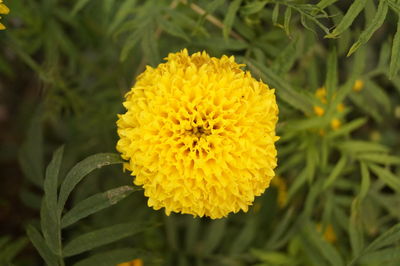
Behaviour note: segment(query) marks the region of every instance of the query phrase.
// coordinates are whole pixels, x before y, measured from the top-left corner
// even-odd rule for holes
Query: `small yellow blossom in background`
[[[9,13],[10,11],[8,7],[4,4],[3,5],[3,1],[1,0],[0,1],[0,14],[5,14],[5,15]],[[3,30],[7,28],[1,23],[0,24],[0,30]],[[0,18],[1,20],[1,16]]]
[[[361,91],[364,87],[364,83],[363,81],[358,79],[359,80],[356,80],[354,84],[352,89],[357,92]]]
[[[132,172],[135,177],[134,184],[144,187],[144,195],[148,198],[148,205],[156,210],[164,208],[167,215],[173,212],[211,217],[213,219],[225,217],[231,212],[235,213],[241,210],[247,212],[255,197],[261,195],[269,185],[275,174],[274,169],[277,165],[277,159],[275,127],[278,119],[278,108],[275,97],[275,91],[262,82],[253,78],[249,72],[241,70],[242,65],[236,63],[233,57],[223,56],[219,58],[211,57],[205,52],[189,55],[185,48],[182,52],[168,54],[167,61],[154,68],[148,66],[144,72],[138,76],[136,84],[126,95],[125,107],[128,111],[119,117],[117,124],[120,139],[117,144],[117,149],[127,161],[124,167]]]
[[[336,119],[332,119],[331,124],[331,128],[335,130],[339,128],[340,128],[341,124],[341,121],[340,120],[335,118]]]
[[[333,244],[334,243],[337,241],[337,238],[333,227],[330,223],[325,229],[325,231],[323,233],[323,238],[328,242]],[[322,231],[322,226],[321,224],[317,224],[317,231],[321,233]]]
[[[282,208],[286,205],[287,197],[287,185],[285,180],[279,176],[277,176],[272,180],[271,184],[277,188],[278,194],[277,202],[279,207]]]
[[[117,266],[143,266],[143,261],[140,259],[135,259],[129,262],[126,262],[118,264]]]
[[[342,103],[341,102],[338,106],[337,104],[337,111],[342,112],[344,111],[345,107],[346,106]]]
[[[323,116],[325,112],[325,111],[322,107],[318,106],[314,106],[314,111],[317,116]]]
[[[327,104],[327,92],[325,87],[321,87],[316,90],[315,95],[322,103]]]

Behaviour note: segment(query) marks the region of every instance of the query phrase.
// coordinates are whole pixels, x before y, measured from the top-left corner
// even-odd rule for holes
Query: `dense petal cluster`
[[[8,14],[10,10],[9,9],[5,4],[4,5],[2,0],[0,0],[0,14]],[[0,30],[4,30],[6,28],[1,22],[0,25]],[[1,16],[0,18],[1,20]]]
[[[155,68],[149,67],[138,77],[135,85],[126,95],[125,107],[128,111],[119,117],[117,124],[120,139],[117,144],[117,149],[127,161],[125,168],[131,171],[136,185],[143,186],[145,195],[149,198],[148,205],[156,209],[165,208],[165,213],[177,212],[220,219],[231,212],[246,211],[256,197],[265,191],[274,175],[277,159],[275,127],[278,119],[278,109],[273,88],[269,89],[267,85],[254,79],[251,74],[240,69],[244,65],[236,64],[233,57],[213,58],[204,52],[191,55],[186,50],[168,55],[167,62],[159,65]]]

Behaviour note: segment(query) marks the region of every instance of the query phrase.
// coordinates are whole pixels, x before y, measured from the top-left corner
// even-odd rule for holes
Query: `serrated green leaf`
[[[34,246],[38,251],[40,255],[45,261],[47,265],[52,266],[57,266],[59,265],[57,259],[56,255],[55,255],[50,251],[43,238],[37,230],[32,226],[28,225],[26,231],[27,229],[27,234],[29,238]]]
[[[368,166],[383,182],[393,189],[399,193],[400,193],[400,181],[399,177],[395,175],[389,171],[383,168],[373,164],[368,164]]]
[[[376,30],[380,28],[384,21],[386,17],[388,9],[388,6],[385,0],[380,0],[379,3],[377,12],[372,20],[367,27],[361,34],[357,42],[352,45],[347,55],[348,56],[349,56],[355,52],[359,47],[367,42],[371,37]]]
[[[58,212],[61,214],[69,195],[78,183],[87,175],[94,170],[102,167],[106,165],[119,164],[123,162],[118,154],[108,153],[102,153],[94,155],[88,157],[77,164],[69,171],[63,182],[61,186],[58,203]]]
[[[237,11],[238,11],[241,4],[242,0],[235,0],[230,4],[223,22],[224,26],[223,29],[223,34],[224,38],[228,38],[229,35],[231,31],[236,15]]]
[[[140,223],[123,223],[92,231],[88,233],[82,234],[66,244],[63,250],[63,256],[68,257],[79,254],[110,243],[114,242],[133,235],[137,234],[151,227],[148,223],[138,224]]]
[[[341,21],[333,31],[333,32],[326,35],[325,38],[335,38],[337,37],[349,27],[350,27],[354,20],[362,10],[363,9],[365,5],[367,0],[355,0],[351,5],[350,7]]]
[[[392,47],[391,58],[390,63],[389,78],[392,79],[396,76],[400,68],[400,13],[399,13],[397,26],[397,30],[394,37]]]
[[[322,0],[316,5],[321,9],[323,9],[329,6],[338,1],[339,0]]]
[[[100,253],[89,257],[78,262],[73,265],[76,266],[107,266],[120,264],[124,262],[128,262],[134,259],[139,258],[143,258],[147,254],[143,251],[138,249],[130,248],[125,248],[121,249],[117,249]]]
[[[135,47],[142,37],[142,30],[136,30],[127,40],[122,48],[120,56],[120,61],[125,61],[132,49]]]
[[[81,219],[84,218],[101,210],[109,207],[117,203],[128,196],[135,191],[142,190],[138,188],[134,188],[130,186],[122,186],[92,196],[80,202],[62,217],[61,223],[61,227],[64,228],[70,225],[75,223]]]
[[[347,157],[346,156],[342,156],[338,162],[333,169],[329,176],[324,183],[323,188],[324,190],[330,187],[334,183],[337,178],[341,173],[346,165],[347,161]]]

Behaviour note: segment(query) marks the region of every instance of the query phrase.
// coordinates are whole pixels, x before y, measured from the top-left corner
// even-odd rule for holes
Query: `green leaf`
[[[54,213],[50,211],[46,203],[44,198],[41,205],[40,216],[41,227],[45,241],[47,245],[53,253],[57,255],[57,256],[61,256],[61,236],[60,221],[58,216],[51,213]]]
[[[132,13],[137,0],[126,0],[122,2],[115,16],[112,20],[108,28],[108,34],[110,34],[116,30],[121,24],[124,20],[124,19],[128,17],[130,13]]]
[[[242,0],[234,0],[229,6],[228,10],[223,22],[224,26],[223,27],[223,34],[224,38],[228,38],[229,35],[231,31],[236,15],[237,12],[241,4]]]
[[[24,237],[22,237],[18,239],[13,241],[12,242],[7,244],[7,246],[1,248],[0,251],[0,262],[10,263],[19,252],[25,247],[28,242],[28,239]]]
[[[28,225],[26,231],[27,229],[27,234],[29,238],[34,246],[38,251],[40,255],[45,261],[47,265],[52,266],[58,266],[57,257],[50,251],[43,238],[37,230],[32,226]]]
[[[219,243],[221,242],[225,232],[226,227],[227,219],[220,219],[218,220],[212,220],[208,228],[207,233],[203,242],[204,247],[203,254],[212,254],[213,251],[217,248]]]
[[[355,153],[374,152],[388,152],[389,150],[386,146],[373,142],[354,140],[348,140],[346,141],[341,142],[337,145],[340,149],[344,150],[349,153]]]
[[[342,156],[338,162],[333,169],[331,173],[327,179],[324,183],[323,188],[324,190],[330,187],[335,181],[337,177],[341,174],[343,170],[346,165],[347,161],[347,157],[343,155]]]
[[[360,191],[358,197],[360,201],[361,202],[366,196],[368,192],[370,185],[370,174],[366,164],[364,162],[360,162],[360,165],[361,179],[362,177]]]
[[[388,248],[363,255],[361,259],[360,258],[360,263],[362,263],[362,265],[384,265],[382,264],[389,265],[396,265],[400,264],[400,247],[391,247],[393,248]]]
[[[242,229],[241,228],[240,232],[232,243],[229,253],[232,255],[239,254],[243,252],[249,245],[256,235],[257,226],[257,222],[256,218],[254,216],[250,217],[249,217]]]
[[[266,4],[270,2],[270,0],[264,0],[262,1],[257,1],[251,2],[247,4],[240,10],[241,14],[245,15],[249,15],[254,14],[262,10]]]
[[[176,23],[172,23],[162,17],[158,17],[158,25],[166,32],[172,35],[183,39],[187,42],[191,41],[190,40],[190,39],[187,35]]]
[[[354,0],[350,7],[341,21],[333,31],[325,36],[325,38],[336,38],[349,27],[350,27],[354,20],[362,10],[366,4],[367,0]]]
[[[123,223],[96,230],[88,233],[83,234],[77,237],[65,245],[63,252],[64,257],[67,257],[79,254],[83,252],[88,251],[101,246],[114,242],[133,235],[137,234],[151,227],[148,223],[138,224],[140,223]]]
[[[376,163],[385,164],[385,165],[394,164],[399,165],[400,163],[400,157],[394,156],[389,155],[380,153],[364,153],[357,155],[358,159],[369,161]]]
[[[364,254],[373,251],[377,250],[381,248],[386,247],[400,241],[400,223],[399,223],[394,226],[375,239],[365,250]]]
[[[73,16],[74,16],[88,4],[90,0],[78,0],[75,4],[71,13],[72,15]]]
[[[81,219],[84,218],[101,210],[109,207],[117,203],[131,194],[132,192],[142,190],[138,188],[134,188],[130,186],[120,186],[122,187],[115,188],[102,193],[99,193],[88,198],[80,202],[64,215],[61,221],[62,229],[70,225],[75,223]]]
[[[284,18],[284,29],[287,35],[290,36],[290,23],[292,11],[290,7],[287,7],[285,11]]]
[[[108,153],[102,153],[90,156],[77,164],[69,171],[64,181],[61,186],[59,198],[58,203],[58,210],[61,214],[69,195],[78,183],[87,175],[94,170],[102,167],[106,165],[119,164],[123,162],[118,154]]]
[[[322,0],[316,5],[321,9],[323,9],[329,6],[338,1],[339,0]]]
[[[120,61],[125,61],[132,49],[135,47],[142,37],[143,31],[141,30],[137,30],[133,32],[133,33],[127,40],[122,48],[120,56]]]
[[[138,249],[130,248],[123,248],[121,249],[117,249],[100,253],[89,257],[78,262],[73,266],[107,266],[120,264],[120,263],[132,261],[133,259],[142,258],[146,255],[144,251]]]
[[[258,72],[257,73],[265,83],[266,82],[271,88],[276,88],[276,94],[286,102],[293,106],[293,107],[302,111],[305,113],[309,113],[311,109],[311,105],[305,96],[299,93],[292,88],[289,84],[285,82],[285,80],[277,75],[272,71],[268,68],[264,66],[253,59],[249,59],[245,61],[251,69]]]
[[[391,57],[390,64],[389,74],[389,78],[392,79],[396,76],[400,68],[400,13],[398,17],[397,29],[393,41]]]
[[[346,124],[340,128],[334,131],[329,132],[327,136],[329,138],[334,138],[343,135],[345,135],[356,129],[360,127],[366,123],[367,119],[363,118],[359,118],[359,119],[354,120],[349,123]]]
[[[51,161],[46,170],[46,174],[44,182],[44,199],[50,213],[55,222],[57,218],[57,197],[58,181],[58,177],[62,159],[64,147],[63,146],[56,150]]]
[[[385,0],[380,0],[379,3],[377,12],[372,20],[367,27],[361,34],[359,38],[356,43],[353,44],[348,53],[347,56],[349,56],[355,52],[359,47],[367,42],[371,37],[376,30],[381,27],[386,17],[388,10],[388,6]]]
[[[359,202],[360,202],[357,197],[352,203],[351,210],[351,216],[349,222],[349,230],[350,242],[352,249],[353,256],[358,256],[364,245],[363,233],[363,229],[362,224],[359,213]]]
[[[383,182],[393,189],[399,193],[400,193],[400,178],[389,171],[383,168],[373,164],[368,164],[368,166]]]
[[[276,3],[273,9],[272,16],[272,21],[274,26],[278,25],[278,20],[279,14],[280,8],[279,10],[280,6],[279,3]]]
[[[23,172],[27,179],[38,187],[42,188],[44,176],[43,172],[43,137],[42,122],[41,111],[37,110],[33,116],[28,129],[26,139],[23,143],[19,152],[19,161]]]
[[[329,54],[328,56],[327,69],[326,83],[327,91],[327,97],[329,102],[335,91],[337,87],[338,82],[337,80],[338,76],[337,69],[337,54],[336,49],[332,49]]]
[[[310,223],[306,225],[305,224],[303,231],[303,237],[307,238],[310,242],[330,264],[330,265],[335,266],[339,266],[344,265],[343,259],[341,257],[335,248],[327,242],[323,240],[322,236],[316,230],[316,225]]]

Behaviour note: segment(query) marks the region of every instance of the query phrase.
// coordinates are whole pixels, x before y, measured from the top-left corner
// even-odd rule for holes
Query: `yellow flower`
[[[330,223],[325,229],[323,236],[326,241],[330,243],[335,243],[337,240],[337,238],[333,227]],[[317,224],[317,231],[321,233],[322,231],[322,226],[321,224]]]
[[[125,107],[128,111],[119,117],[117,124],[120,139],[117,144],[117,150],[122,153],[122,158],[128,161],[124,166],[135,176],[134,185],[143,186],[145,194],[148,198],[148,205],[156,210],[164,208],[167,215],[174,212],[210,217],[214,219],[224,217],[230,212],[247,211],[255,198],[264,192],[274,175],[274,169],[277,164],[277,153],[274,142],[278,140],[274,130],[278,119],[278,108],[275,97],[275,92],[262,82],[254,79],[249,72],[244,72],[232,57],[213,58],[204,52],[189,55],[185,48],[182,52],[168,54],[167,61],[154,68],[148,66],[144,72],[138,76],[136,84],[126,95]]]
[[[362,90],[364,86],[364,82],[363,81],[358,79],[359,80],[356,80],[354,84],[352,89],[357,92],[361,91]]]
[[[341,121],[340,120],[335,118],[336,119],[332,119],[331,124],[332,129],[336,130],[336,129],[340,128],[341,124]]]
[[[326,99],[327,93],[326,89],[325,87],[321,87],[316,90],[315,95],[322,103],[326,104],[327,102],[327,97]]]
[[[343,103],[339,103],[341,104],[337,105],[337,111],[342,112],[344,111],[345,107]]]
[[[325,111],[322,107],[318,106],[314,106],[314,111],[317,116],[323,116],[325,112]]]
[[[1,4],[4,2],[1,0],[0,1],[0,14],[8,14],[10,10],[9,9],[5,4]],[[6,28],[1,22],[0,25],[0,30],[4,30]]]
[[[143,266],[143,261],[140,259],[135,259],[129,262],[126,262],[118,264],[117,266]]]
[[[277,197],[278,205],[281,209],[282,208],[286,205],[287,197],[287,186],[285,180],[279,176],[277,176],[271,181],[272,185],[276,187],[278,191],[278,199]]]

